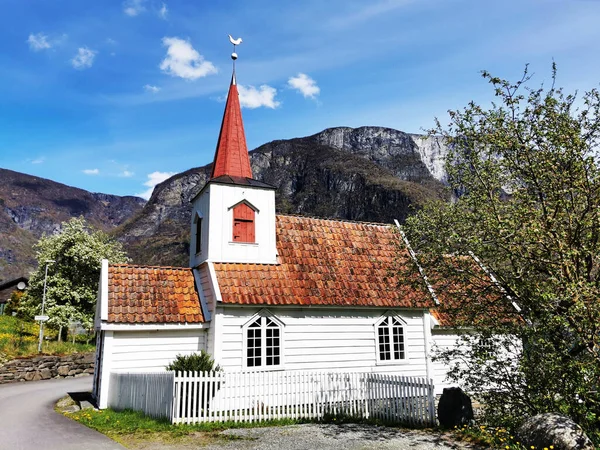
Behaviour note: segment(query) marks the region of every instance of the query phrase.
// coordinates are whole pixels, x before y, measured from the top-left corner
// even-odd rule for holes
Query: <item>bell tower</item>
[[[275,187],[253,179],[245,136],[235,72],[235,62],[238,57],[234,47],[242,42],[241,38],[236,40],[229,36],[234,48],[232,55],[233,71],[212,167],[211,178],[193,200],[190,247],[190,267],[196,267],[205,261],[276,264],[277,258],[275,235]]]

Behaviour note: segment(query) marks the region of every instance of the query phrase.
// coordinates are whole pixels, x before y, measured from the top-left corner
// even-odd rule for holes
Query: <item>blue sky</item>
[[[3,12],[0,18],[0,166],[94,191],[122,195],[149,194],[154,183],[171,174],[209,163],[213,156],[231,73],[229,34],[243,38],[236,67],[249,149],[272,140],[311,135],[327,127],[377,125],[414,133],[431,126],[436,115],[444,121],[447,110],[462,107],[469,101],[490,102],[492,92],[478,74],[483,68],[504,78],[517,79],[528,62],[536,84],[548,82],[553,58],[558,64],[558,84],[569,90],[589,90],[600,82],[600,0],[506,0],[499,2],[475,0],[330,0],[276,1],[136,0],[99,2],[75,0],[0,0]]]

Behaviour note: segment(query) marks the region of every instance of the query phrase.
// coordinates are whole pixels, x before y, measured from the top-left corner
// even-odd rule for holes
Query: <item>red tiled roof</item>
[[[390,225],[362,223],[287,216],[279,215],[276,221],[277,247],[280,261],[279,265],[224,263],[214,263],[223,302],[231,304],[282,305],[318,305],[426,308],[432,306],[432,298],[419,292],[409,283],[399,282],[397,275],[399,266],[407,263],[409,254],[399,246],[399,237]]]
[[[249,156],[246,142],[238,92],[234,77],[232,81],[230,86],[225,109],[213,164],[213,168],[211,178],[227,175],[234,177],[241,177],[252,178],[252,173],[250,165]]]
[[[446,269],[431,267],[426,270],[428,278],[441,304],[431,312],[441,327],[463,327],[492,325],[500,321],[520,321],[519,316],[511,301],[501,290],[489,274],[471,257],[444,256],[442,263]]]
[[[108,322],[115,323],[203,323],[204,319],[194,281],[192,269],[188,268],[162,267],[131,265],[109,265],[108,272]]]

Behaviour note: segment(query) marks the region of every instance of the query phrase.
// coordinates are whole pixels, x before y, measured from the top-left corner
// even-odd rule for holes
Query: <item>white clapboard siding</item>
[[[435,424],[434,398],[432,381],[422,378],[383,374],[363,373],[332,373],[299,371],[295,372],[217,372],[201,373],[195,372],[177,373],[174,380],[172,423],[189,423],[223,421],[252,422],[284,418],[321,420],[327,417],[349,417],[380,420],[384,422],[417,426],[430,426]]]
[[[110,383],[111,389],[108,402],[109,407],[118,411],[128,409],[144,412],[147,415],[156,418],[164,418],[171,419],[173,408],[174,372],[164,372],[160,373],[111,373],[111,378]]]
[[[166,366],[170,363],[180,354],[184,355],[199,352],[206,348],[206,331],[202,329],[194,329],[190,330],[133,331],[114,331],[113,346],[111,356],[111,371],[116,372],[136,371],[153,372],[166,370]]]
[[[424,312],[417,310],[392,310],[369,308],[290,308],[269,308],[270,313],[283,323],[282,332],[282,356],[285,370],[313,370],[392,373],[409,376],[426,376],[425,339],[423,332],[423,322]],[[222,330],[218,363],[227,371],[236,371],[245,370],[244,361],[244,352],[245,348],[243,327],[253,315],[260,312],[263,308],[228,306],[217,309]],[[393,364],[381,364],[377,362],[376,329],[375,324],[388,312],[400,317],[405,321],[404,328],[407,359]]]
[[[433,330],[432,335],[433,345],[432,352],[434,356],[438,351],[451,349],[456,347],[460,336],[453,332],[445,330]],[[452,382],[447,379],[447,374],[450,368],[445,364],[443,362],[434,360],[432,364],[432,376],[435,386],[435,395],[441,395],[444,388],[456,386],[458,385]]]
[[[522,350],[522,346],[517,339],[505,337],[504,338],[496,337],[498,339],[503,339],[504,344],[495,350],[497,359],[505,362],[504,370],[516,369]],[[454,330],[444,329],[434,329],[432,333],[433,345],[432,352],[434,355],[441,351],[455,348],[461,344],[461,335]],[[441,361],[434,361],[432,365],[432,375],[435,385],[435,391],[436,395],[441,395],[444,388],[453,387],[459,387],[464,388],[463,384],[460,380],[454,382],[447,379],[447,374],[450,368]],[[496,388],[493,384],[486,386],[491,389]],[[464,362],[459,364],[466,369]]]

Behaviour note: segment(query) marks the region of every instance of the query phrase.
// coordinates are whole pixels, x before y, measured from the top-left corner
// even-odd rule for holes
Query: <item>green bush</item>
[[[187,372],[185,371],[194,372],[198,372],[221,371],[220,366],[216,365],[210,354],[203,350],[201,352],[188,355],[177,355],[176,359],[165,368],[170,371]]]

